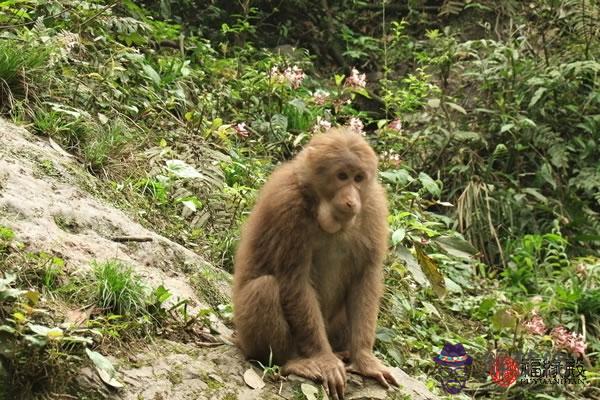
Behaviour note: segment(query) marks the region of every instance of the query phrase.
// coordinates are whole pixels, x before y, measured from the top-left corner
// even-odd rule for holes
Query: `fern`
[[[442,4],[438,13],[439,16],[446,16],[459,14],[465,7],[466,1],[462,0],[445,0],[443,4]]]

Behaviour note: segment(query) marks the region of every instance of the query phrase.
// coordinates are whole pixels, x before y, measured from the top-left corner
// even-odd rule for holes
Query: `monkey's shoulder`
[[[261,190],[255,208],[262,210],[269,210],[277,214],[281,214],[293,216],[295,213],[297,217],[303,216],[308,212],[311,205],[310,197],[307,194],[305,189],[300,183],[294,171],[291,163],[286,163],[276,169],[269,178]]]

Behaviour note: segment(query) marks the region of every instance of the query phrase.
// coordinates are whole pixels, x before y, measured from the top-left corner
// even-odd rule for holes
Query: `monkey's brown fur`
[[[343,396],[346,378],[344,365],[334,352],[349,354],[352,370],[374,378],[385,385],[396,382],[390,373],[372,354],[378,309],[383,287],[382,263],[387,247],[388,234],[386,196],[376,178],[377,156],[362,136],[350,131],[332,129],[324,134],[316,135],[298,156],[275,170],[261,191],[257,202],[244,228],[235,260],[233,299],[238,344],[248,358],[267,362],[271,353],[275,362],[282,366],[285,374],[293,373],[323,382],[326,388],[335,398]]]

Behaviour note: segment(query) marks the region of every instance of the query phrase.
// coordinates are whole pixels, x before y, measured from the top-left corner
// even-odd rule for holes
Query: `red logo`
[[[513,384],[518,378],[520,374],[519,364],[509,356],[502,355],[496,357],[491,364],[489,372],[493,382],[502,387],[506,388]]]

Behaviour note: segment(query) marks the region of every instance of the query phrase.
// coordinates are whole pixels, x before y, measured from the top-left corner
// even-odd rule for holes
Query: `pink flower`
[[[317,117],[317,123],[313,126],[312,130],[314,134],[320,132],[325,131],[331,128],[332,124],[328,121],[319,117]]]
[[[346,78],[345,83],[346,86],[357,88],[364,88],[366,85],[366,76],[364,73],[360,74],[358,70],[354,68],[352,68],[351,75]]]
[[[294,89],[298,88],[301,84],[305,77],[305,75],[302,69],[296,66],[289,67],[283,72],[284,76]]]
[[[390,122],[387,127],[390,129],[400,132],[402,131],[402,123],[400,119],[398,118]]]
[[[318,105],[323,105],[326,101],[329,96],[330,96],[329,92],[319,89],[313,93],[313,101]]]
[[[352,130],[365,136],[365,134],[363,130],[364,129],[364,125],[362,121],[358,118],[354,117],[351,117],[347,124],[351,130]]]
[[[553,340],[556,347],[560,348],[565,349],[575,354],[579,354],[583,355],[585,353],[586,345],[584,340],[583,335],[576,333],[569,332],[567,329],[561,326],[558,326],[551,330],[551,335]]]
[[[524,323],[523,325],[524,327],[529,333],[537,335],[543,335],[546,331],[546,327],[544,322],[541,316],[537,315],[533,315],[530,320]]]
[[[306,75],[304,73],[302,69],[296,66],[292,66],[294,67],[289,67],[284,70],[283,73],[276,67],[272,67],[270,73],[270,77],[273,82],[280,83],[288,82],[292,87],[292,88],[296,89],[300,86]]]
[[[245,125],[244,121],[233,126],[234,129],[239,136],[244,138],[248,137],[249,133],[249,132],[246,128],[246,123]]]

